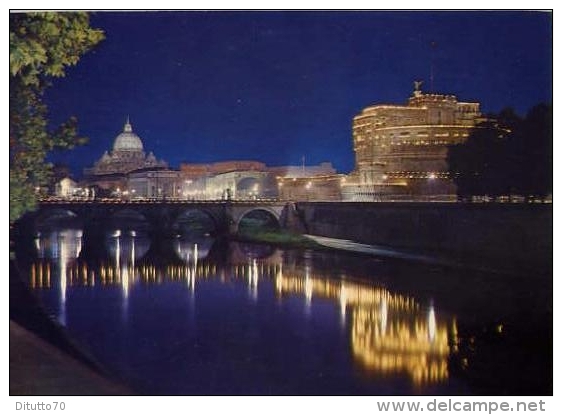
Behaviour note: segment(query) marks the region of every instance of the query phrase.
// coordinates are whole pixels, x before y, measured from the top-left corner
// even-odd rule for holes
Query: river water
[[[60,225],[41,229],[21,240],[18,261],[24,272],[23,277],[48,314],[65,328],[68,334],[109,372],[137,393],[155,395],[245,394],[304,395],[505,394],[552,394],[552,275],[509,275],[462,266],[446,266],[402,258],[340,252],[333,250],[290,250],[267,245],[220,240],[203,233],[153,241],[142,227],[115,225],[90,237],[82,228]]]

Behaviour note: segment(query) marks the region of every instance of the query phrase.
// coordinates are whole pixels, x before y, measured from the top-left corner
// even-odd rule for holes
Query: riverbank
[[[9,323],[9,338],[10,356],[9,363],[10,395],[40,395],[44,396],[63,395],[131,395],[132,392],[120,384],[109,379],[91,368],[80,360],[74,358],[13,321]]]
[[[261,231],[257,230],[252,232],[244,233],[239,233],[230,238],[236,241],[262,243],[266,243],[278,246],[283,248],[298,249],[321,249],[324,247],[313,239],[308,237],[305,235],[280,229],[282,230],[270,231]]]
[[[299,234],[288,231],[283,230],[274,232],[257,232],[249,234],[234,236],[231,240],[255,243],[266,243],[285,249],[328,251],[342,251],[351,254],[414,262],[454,268],[465,268],[480,271],[513,275],[521,273],[517,268],[507,268],[504,263],[499,266],[494,262],[481,258],[459,255],[448,255],[430,250],[413,251],[412,249],[401,249],[390,246],[361,243],[353,240],[328,237],[310,234]]]
[[[503,273],[552,274],[553,246],[552,221],[552,204],[484,204],[391,202],[369,203],[352,202],[346,203],[314,202],[298,202],[297,209],[308,234],[336,239],[352,241],[367,245],[387,247],[391,249],[449,259],[469,265],[493,269]]]
[[[10,261],[9,277],[10,291],[9,298],[10,304],[9,346],[10,354],[9,363],[10,395],[130,395],[135,393],[115,379],[105,370],[87,353],[67,335],[65,329],[49,318],[25,284],[14,261]]]

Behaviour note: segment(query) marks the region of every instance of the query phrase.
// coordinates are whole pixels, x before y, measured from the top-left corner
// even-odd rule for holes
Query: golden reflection
[[[85,263],[69,264],[68,274],[75,275],[73,283],[93,288],[98,281],[103,285],[114,285],[121,286],[125,300],[129,297],[131,288],[135,284],[159,284],[166,281],[184,283],[193,295],[197,281],[215,279],[226,285],[234,280],[247,285],[250,297],[257,300],[259,286],[270,284],[279,300],[288,295],[304,298],[308,308],[315,299],[330,300],[339,310],[342,324],[349,329],[351,353],[358,366],[370,373],[386,376],[395,375],[407,375],[417,386],[444,381],[448,378],[448,357],[450,352],[458,350],[456,320],[451,321],[449,326],[441,319],[433,306],[423,307],[414,298],[390,292],[386,289],[355,281],[327,278],[321,274],[315,275],[311,266],[307,264],[301,268],[280,263],[269,263],[255,258],[224,268],[220,268],[197,255],[197,246],[183,247],[183,261],[160,268],[148,263],[134,263],[134,241],[130,258],[118,260],[119,254],[111,264],[103,263],[93,269]],[[31,287],[50,286],[50,262],[39,261],[32,266],[30,271]],[[66,278],[61,278],[61,301],[65,302],[66,282]],[[60,276],[65,275],[67,264],[60,262]],[[116,247],[118,253],[120,245],[117,236]],[[61,246],[61,256],[66,248]],[[504,328],[500,325],[498,331]]]
[[[351,308],[351,344],[353,355],[357,362],[370,372],[385,374],[393,374],[406,373],[416,385],[445,381],[448,377],[447,359],[449,354],[448,334],[446,325],[437,321],[433,307],[424,315],[419,304],[410,298],[391,293],[385,289],[348,281],[341,282],[322,278],[315,278],[306,273],[304,277],[300,276],[276,275],[274,284],[278,294],[302,294],[309,301],[314,297],[338,301],[342,315]]]
[[[36,283],[37,277],[35,269],[35,264],[32,264],[30,274],[31,272],[30,279],[30,284],[31,288],[36,288]]]
[[[345,317],[347,304],[346,287],[342,285],[340,292],[339,302],[340,304],[340,313],[343,320]]]
[[[257,300],[258,296],[258,284],[259,272],[257,263],[257,259],[252,259],[251,263],[248,266],[248,288],[250,296],[253,300]]]
[[[435,313],[433,305],[429,308],[428,315],[428,328],[430,342],[434,340],[436,335],[436,322]]]
[[[406,321],[397,320],[390,323],[386,332],[382,331],[379,324],[380,316],[375,308],[358,307],[353,313],[352,330],[352,347],[354,355],[367,369],[383,373],[407,373],[415,384],[431,383],[444,380],[448,378],[447,361],[449,351],[447,331],[445,325],[438,326],[435,332],[435,338],[431,338],[431,331],[427,322],[419,317],[411,317]],[[407,310],[395,310],[399,312]]]
[[[383,298],[381,302],[381,332],[384,336],[386,333],[388,315],[388,308],[387,303],[385,298]]]

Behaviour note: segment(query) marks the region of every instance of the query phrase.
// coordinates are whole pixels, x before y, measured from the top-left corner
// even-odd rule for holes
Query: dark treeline
[[[491,114],[486,121],[481,123],[472,132],[464,144],[450,146],[448,154],[448,163],[458,189],[458,195],[462,198],[478,195],[487,195],[493,197],[503,195],[513,195],[543,197],[552,194],[553,180],[553,146],[552,105],[540,104],[532,108],[525,117],[521,117],[511,109],[504,109],[498,114]]]

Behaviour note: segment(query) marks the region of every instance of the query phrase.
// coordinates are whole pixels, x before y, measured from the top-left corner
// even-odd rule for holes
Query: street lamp
[[[306,195],[306,199],[309,200],[311,199],[310,193],[308,192],[311,188],[312,186],[312,182],[310,181],[308,181],[305,186],[306,191],[307,189]]]
[[[433,200],[432,199],[434,195],[434,188],[433,183],[436,178],[436,174],[433,172],[432,172],[428,175],[429,185],[429,200]]]

